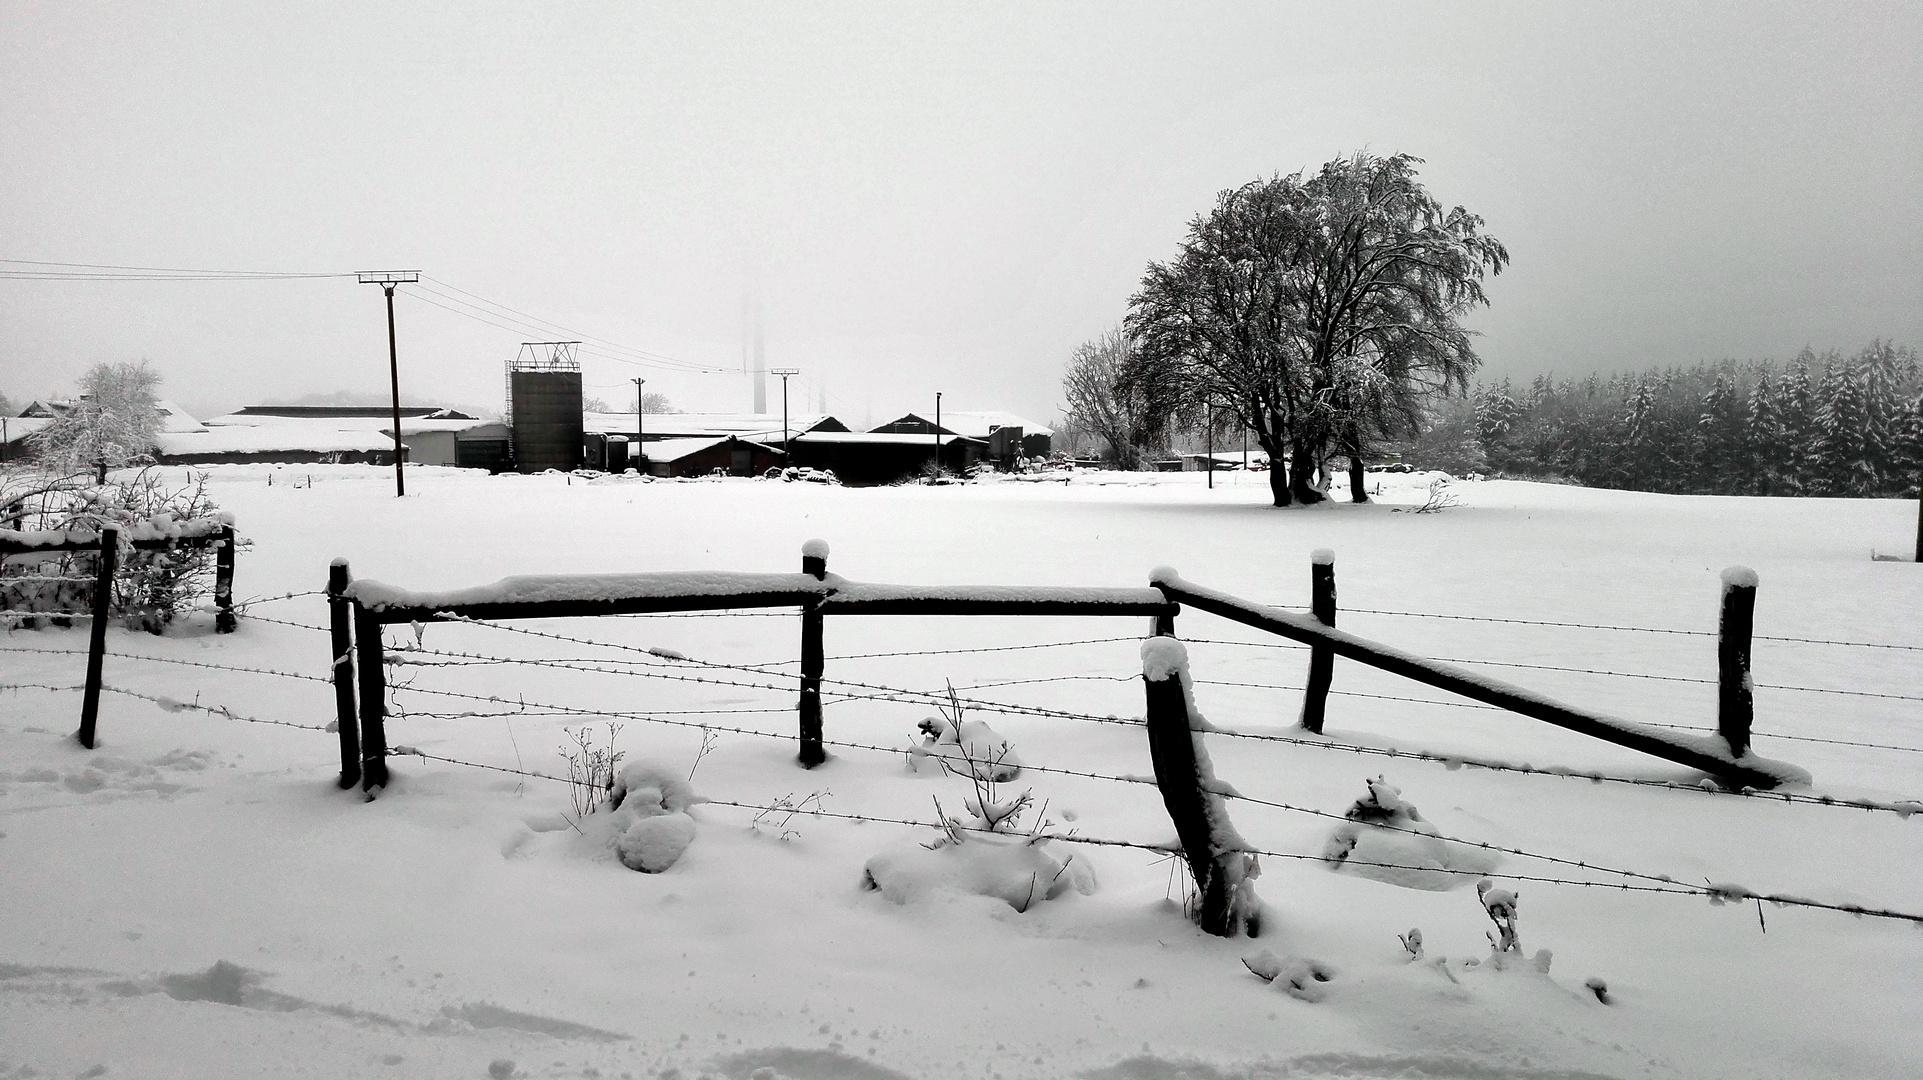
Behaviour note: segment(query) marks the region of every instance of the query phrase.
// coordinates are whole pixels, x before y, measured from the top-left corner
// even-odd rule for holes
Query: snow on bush
[[[948,687],[950,706],[941,709],[941,715],[924,719],[917,725],[923,740],[910,746],[908,762],[911,771],[921,772],[931,765],[943,772],[967,776],[973,779],[998,783],[1011,780],[1020,774],[1022,762],[1011,743],[985,722],[964,720],[962,707],[951,683]]]
[[[610,794],[612,836],[615,852],[625,866],[642,872],[659,873],[671,868],[693,842],[697,825],[686,810],[700,800],[688,782],[676,772],[653,762],[642,760],[629,763],[617,773]]]
[[[1379,777],[1368,782],[1368,793],[1346,811],[1347,822],[1334,828],[1324,847],[1324,856],[1336,870],[1412,889],[1443,892],[1466,885],[1476,875],[1492,872],[1500,863],[1500,856],[1493,850],[1441,838],[1433,824],[1421,818],[1417,807],[1401,798],[1401,790]]]
[[[1253,957],[1244,958],[1242,962],[1248,970],[1267,981],[1277,990],[1303,1001],[1313,1003],[1326,999],[1329,985],[1336,976],[1335,969],[1318,960],[1294,955],[1279,957],[1269,950],[1264,950]]]

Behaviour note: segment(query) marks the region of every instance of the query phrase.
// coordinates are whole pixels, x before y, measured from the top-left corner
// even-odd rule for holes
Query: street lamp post
[[[385,293],[390,350],[390,373],[396,490],[397,497],[404,496],[403,456],[404,450],[402,442],[395,321],[393,301],[396,284],[419,282],[419,271],[387,271],[383,272],[362,272],[357,275],[359,283],[381,285]]]
[[[637,436],[633,455],[636,460],[636,468],[639,473],[639,460],[642,453],[644,430],[644,423],[643,419],[644,407],[642,388],[645,383],[645,378],[636,377],[632,380],[636,386]]]
[[[934,459],[937,475],[941,467],[941,435],[942,431],[941,420],[941,405],[943,393],[937,391],[934,430]]]

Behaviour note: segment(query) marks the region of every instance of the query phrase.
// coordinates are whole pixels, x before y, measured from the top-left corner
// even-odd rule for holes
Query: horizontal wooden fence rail
[[[852,581],[827,573],[828,545],[812,540],[803,548],[802,573],[658,572],[594,575],[534,575],[510,577],[486,586],[433,592],[406,590],[372,580],[353,581],[344,561],[331,565],[328,589],[332,611],[332,655],[342,759],[341,786],[381,787],[386,782],[384,715],[385,673],[380,660],[380,628],[385,625],[450,621],[583,617],[749,608],[796,607],[801,617],[798,717],[800,762],[809,768],[826,761],[819,694],[825,670],[824,625],[826,616],[1128,616],[1153,618],[1155,633],[1169,634],[1180,607],[1154,588],[1027,586],[910,586]],[[350,653],[359,661],[352,669],[347,662]]]
[[[1739,760],[1717,739],[1676,734],[1563,704],[1542,694],[1337,630],[1316,619],[1260,604],[1183,580],[1175,571],[1164,568],[1155,572],[1151,583],[1172,601],[1312,646],[1317,649],[1478,701],[1709,773],[1732,785],[1768,789],[1786,781],[1796,770],[1771,770],[1755,759]]]

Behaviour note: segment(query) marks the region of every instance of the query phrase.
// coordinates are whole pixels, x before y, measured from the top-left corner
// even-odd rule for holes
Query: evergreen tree
[[[1778,408],[1782,433],[1782,453],[1779,459],[1783,472],[1782,478],[1787,494],[1809,494],[1815,479],[1815,466],[1812,452],[1816,439],[1814,393],[1807,362],[1801,360],[1788,373],[1779,389]]]
[[[1749,399],[1745,436],[1748,475],[1739,489],[1748,493],[1767,496],[1780,493],[1784,484],[1782,419],[1767,370],[1761,373]]]
[[[1869,410],[1862,383],[1854,369],[1846,364],[1828,365],[1818,386],[1817,447],[1820,480],[1818,493],[1857,498],[1872,493],[1876,486],[1876,471],[1870,459],[1868,428]]]
[[[1744,418],[1740,400],[1728,375],[1718,375],[1713,387],[1704,397],[1697,425],[1696,464],[1693,487],[1698,492],[1719,493],[1734,491],[1742,473],[1741,463],[1744,440]]]

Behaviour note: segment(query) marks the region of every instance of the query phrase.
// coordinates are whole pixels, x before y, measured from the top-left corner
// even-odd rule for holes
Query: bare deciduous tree
[[[1076,348],[1064,376],[1063,389],[1068,405],[1070,424],[1101,440],[1104,458],[1121,470],[1139,469],[1145,445],[1153,441],[1156,434],[1152,408],[1143,388],[1131,382],[1133,344],[1119,326]]]

